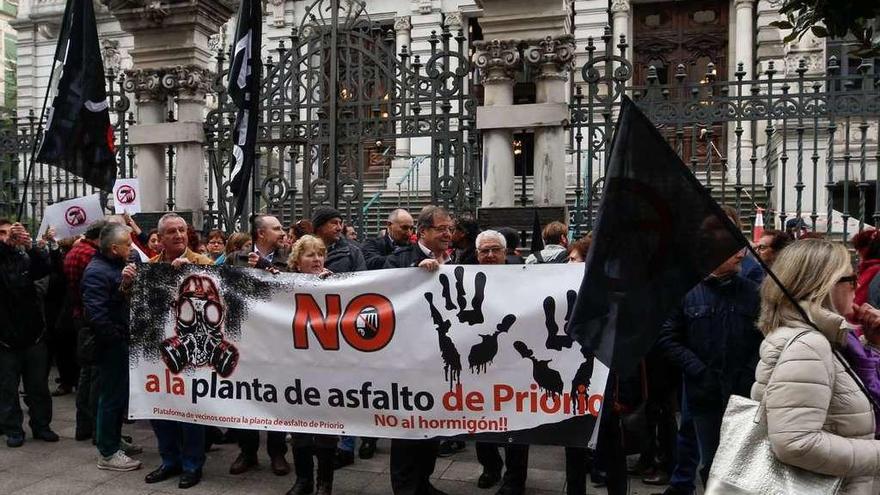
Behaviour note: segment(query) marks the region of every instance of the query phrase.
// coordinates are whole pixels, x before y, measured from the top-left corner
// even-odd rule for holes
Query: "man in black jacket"
[[[362,245],[362,250],[368,269],[373,270],[383,268],[387,257],[394,253],[398,248],[409,246],[414,227],[413,217],[405,209],[395,209],[389,215],[384,233],[376,237],[366,240]]]
[[[84,318],[95,335],[97,364],[101,378],[96,425],[96,443],[100,456],[97,466],[100,470],[129,471],[141,468],[141,462],[130,458],[121,447],[121,433],[128,393],[128,346],[130,338],[128,292],[136,274],[134,265],[127,265],[132,243],[129,227],[111,222],[102,229],[99,242],[100,250],[92,259],[85,270],[81,281]]]
[[[365,260],[360,248],[344,238],[342,216],[340,212],[332,208],[326,207],[319,207],[313,212],[312,222],[315,235],[323,241],[327,248],[327,253],[325,261],[325,267],[334,273],[344,273],[358,271],[365,271],[367,268]]]
[[[54,443],[60,438],[50,428],[52,416],[52,404],[48,386],[48,352],[44,338],[45,328],[40,299],[35,282],[49,274],[51,267],[47,253],[33,246],[30,235],[21,224],[2,219],[0,223],[0,428],[6,434],[8,447],[19,447],[24,444],[23,415],[19,401],[18,385],[23,382],[30,419],[29,424],[35,438]]]
[[[253,219],[255,237],[252,252],[246,253],[239,251],[230,256],[228,263],[238,266],[249,266],[263,269],[272,268],[282,271],[287,271],[287,260],[290,250],[283,246],[284,231],[279,219],[270,215],[258,215]],[[258,452],[260,441],[259,430],[236,429],[235,434],[240,449],[240,453],[229,468],[230,474],[237,475],[244,473],[258,466]],[[268,431],[266,445],[270,460],[270,466],[273,473],[279,476],[287,475],[290,471],[290,467],[285,457],[287,451],[286,432],[276,431]]]
[[[448,212],[441,207],[429,206],[423,209],[418,219],[417,227],[419,237],[418,241],[407,248],[401,249],[386,259],[385,268],[419,267],[430,272],[436,271],[440,265],[450,263],[450,258],[447,252],[450,246],[454,224]],[[444,495],[430,484],[429,479],[434,470],[440,440],[432,439],[426,440],[392,439],[391,446],[390,470],[393,493],[397,495]]]
[[[313,212],[311,219],[315,235],[323,241],[327,248],[325,263],[325,268],[334,273],[345,273],[359,271],[365,271],[367,268],[365,260],[360,248],[343,235],[343,222],[341,213],[334,208],[320,207]],[[340,438],[333,465],[336,469],[350,465],[354,462],[355,437],[344,436]],[[298,452],[294,451],[294,463],[297,463]]]

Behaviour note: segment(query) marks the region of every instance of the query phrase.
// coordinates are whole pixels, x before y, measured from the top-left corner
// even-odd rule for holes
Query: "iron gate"
[[[587,61],[577,70],[582,82],[572,84],[571,115],[571,146],[577,171],[576,197],[572,220],[575,233],[591,231],[601,191],[607,156],[621,95],[627,93],[668,139],[671,146],[720,203],[734,206],[746,222],[754,222],[756,208],[766,209],[765,219],[781,227],[788,219],[799,218],[813,231],[848,235],[869,225],[880,226],[880,79],[873,59],[854,59],[844,53],[828,57],[824,72],[810,75],[805,60],[787,60],[784,68],[767,61],[757,78],[747,80],[741,63],[730,80],[718,79],[712,63],[700,78],[688,77],[684,64],[669,69],[668,81],[661,81],[656,67],[648,66],[645,86],[630,83],[635,67],[626,57],[627,39],[614,40],[607,26],[599,49],[591,37],[586,45]]]
[[[266,57],[261,88],[261,117],[258,129],[257,174],[253,211],[277,214],[286,224],[295,218],[308,217],[315,205],[335,206],[363,232],[361,214],[364,203],[364,185],[372,168],[387,167],[397,138],[427,138],[430,142],[431,185],[432,201],[459,210],[473,210],[479,194],[478,168],[474,168],[477,137],[473,123],[476,103],[467,91],[471,72],[462,32],[451,33],[448,27],[430,35],[428,56],[412,55],[408,47],[395,48],[395,36],[391,27],[370,21],[362,3],[355,0],[317,0],[307,7],[301,24]],[[225,92],[228,54],[218,53],[216,90],[220,107],[208,114],[205,126],[211,171],[218,191],[225,191],[232,161],[230,133],[236,112]],[[215,204],[208,204],[207,222],[231,231],[239,219],[233,218],[230,197],[220,197]]]

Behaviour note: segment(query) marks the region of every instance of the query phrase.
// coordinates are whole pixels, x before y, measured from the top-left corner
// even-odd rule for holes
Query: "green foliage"
[[[880,0],[785,0],[779,12],[786,16],[786,20],[773,22],[772,25],[781,29],[789,29],[793,31],[785,37],[784,41],[789,42],[799,39],[808,31],[818,37],[844,38],[850,33],[861,46],[853,54],[857,56],[868,57],[880,55],[880,33],[875,33],[874,20],[880,17]]]

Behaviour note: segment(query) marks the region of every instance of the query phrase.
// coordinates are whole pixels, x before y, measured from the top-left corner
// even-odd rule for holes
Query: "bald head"
[[[411,215],[405,209],[394,209],[389,215],[387,223],[387,232],[395,244],[403,246],[409,244],[411,234],[413,233],[414,221]]]

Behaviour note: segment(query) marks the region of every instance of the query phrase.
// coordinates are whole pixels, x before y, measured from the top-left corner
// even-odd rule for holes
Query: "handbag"
[[[842,478],[815,473],[779,461],[771,450],[763,401],[759,402],[742,396],[731,395],[722,422],[719,446],[716,452],[703,495],[750,495],[754,494],[769,495],[832,495],[838,493],[842,484]],[[789,340],[783,349],[783,354],[791,343],[810,331],[804,331]]]

